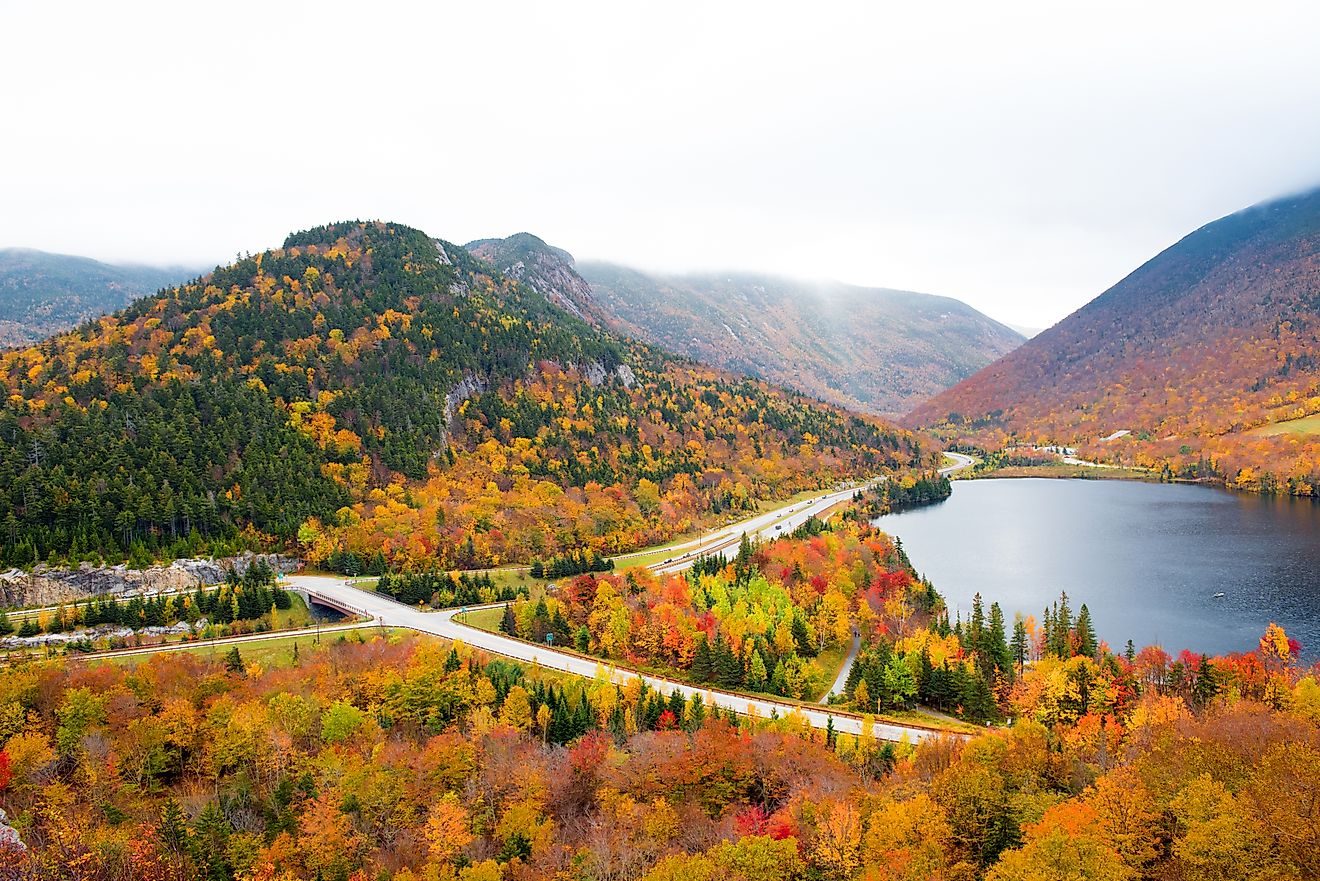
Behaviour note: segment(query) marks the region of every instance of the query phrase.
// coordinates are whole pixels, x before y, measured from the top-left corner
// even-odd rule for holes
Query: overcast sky
[[[4,130],[0,142],[0,242],[109,260],[210,265],[279,244],[288,231],[347,217],[394,219],[456,242],[529,230],[577,255],[660,269],[749,269],[951,295],[1005,321],[1042,326],[1058,320],[1193,228],[1253,202],[1320,183],[1320,3],[909,3],[817,4],[625,3],[352,3],[65,3],[0,0],[0,76]]]

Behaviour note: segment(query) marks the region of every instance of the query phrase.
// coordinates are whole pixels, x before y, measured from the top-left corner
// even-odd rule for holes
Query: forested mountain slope
[[[0,354],[0,381],[7,399],[0,417],[0,562],[23,564],[37,559],[173,555],[298,540],[311,559],[345,565],[365,557],[399,564],[486,565],[579,546],[612,552],[687,529],[723,511],[853,476],[925,461],[912,436],[890,426],[686,362],[589,326],[462,249],[400,225],[352,222],[292,234],[281,248],[259,254],[34,347]]]
[[[487,239],[470,242],[464,247],[470,252],[493,265],[506,275],[524,284],[575,316],[588,321],[599,322],[602,317],[594,302],[589,284],[575,271],[573,255],[561,249],[552,247],[531,233],[519,233],[504,239]]]
[[[123,307],[133,300],[179,282],[189,275],[186,269],[107,264],[86,258],[18,248],[0,249],[0,346],[26,345]]]
[[[1021,335],[955,299],[905,291],[859,287],[833,282],[814,283],[753,274],[708,274],[661,277],[606,264],[586,264],[581,268],[599,305],[623,331],[711,364],[789,386],[849,408],[879,413],[902,413],[1023,343]]]
[[[1021,335],[954,299],[909,292],[745,274],[659,276],[605,263],[576,264],[571,255],[524,232],[506,239],[491,239],[470,243],[467,247],[578,314],[629,335],[721,368],[793,388],[838,405],[866,412],[898,414],[962,379],[1022,343]]]
[[[1269,426],[1320,412],[1320,190],[1252,207],[1209,224],[1167,249],[1080,310],[974,376],[915,409],[908,419],[915,424],[940,426],[952,436],[964,435],[995,444],[1014,438],[1081,445],[1086,454],[1160,467],[1182,476],[1218,476],[1244,488],[1312,493],[1320,470],[1320,438],[1303,423],[1276,429]],[[1131,435],[1108,441],[1097,440],[1123,430]]]

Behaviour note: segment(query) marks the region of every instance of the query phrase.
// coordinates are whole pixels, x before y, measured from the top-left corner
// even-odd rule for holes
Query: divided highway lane
[[[690,568],[698,556],[717,554],[727,557],[735,552],[744,533],[752,540],[768,540],[793,531],[814,515],[819,517],[836,505],[851,499],[859,490],[877,485],[887,479],[882,476],[867,483],[819,496],[791,507],[770,512],[713,531],[702,537],[672,548],[674,555],[670,560],[646,567],[659,574],[675,573]],[[946,456],[955,460],[953,464],[937,469],[940,474],[948,476],[974,465],[976,461],[973,457],[960,453],[946,452]],[[626,564],[626,555],[615,559]]]
[[[601,662],[573,654],[512,639],[502,634],[484,631],[461,623],[454,619],[460,610],[425,612],[383,596],[351,587],[342,579],[320,576],[291,576],[285,579],[288,585],[334,605],[351,608],[374,618],[382,625],[408,628],[466,644],[496,654],[589,678],[594,677]],[[622,668],[607,667],[614,681],[622,683],[639,676],[650,686],[667,695],[677,688],[689,700],[695,693],[726,710],[767,717],[776,711],[782,716],[797,709],[813,727],[825,728],[832,717],[836,730],[856,734],[861,732],[861,719],[765,698],[714,691]],[[891,741],[907,740],[917,742],[946,734],[932,729],[876,722],[874,736]]]

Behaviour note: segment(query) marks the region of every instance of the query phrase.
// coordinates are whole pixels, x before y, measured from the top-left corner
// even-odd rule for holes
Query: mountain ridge
[[[7,440],[0,456],[0,561],[21,565],[53,557],[67,560],[186,555],[294,543],[312,561],[346,569],[363,565],[477,567],[583,548],[612,553],[660,540],[736,510],[850,477],[931,463],[929,454],[909,432],[778,389],[684,361],[584,322],[456,245],[402,225],[351,221],[294,233],[278,248],[264,251],[26,349],[0,352],[0,432]]]
[[[1320,188],[1252,206],[1203,225],[1150,259],[1092,301],[986,369],[910,411],[907,424],[939,426],[948,436],[978,435],[996,442],[1043,440],[1081,446],[1090,455],[1167,470],[1172,476],[1220,478],[1245,488],[1280,489],[1311,495],[1319,468],[1314,437],[1305,432],[1274,440],[1250,432],[1320,412],[1320,380],[1315,353],[1320,349]],[[1121,430],[1129,436],[1099,441]]]
[[[541,287],[552,287],[557,282],[544,271],[554,263],[557,276],[584,280],[587,290],[576,284],[565,296],[581,303],[582,316],[704,363],[787,386],[842,407],[884,415],[905,412],[914,403],[967,376],[1023,341],[1020,334],[954,298],[885,288],[869,288],[836,282],[809,282],[750,272],[699,273],[663,276],[613,263],[586,261],[578,265],[568,253],[525,233],[506,239],[482,239],[467,246],[503,269],[524,272],[528,248],[540,248],[535,261],[541,272]]]
[[[107,263],[90,258],[19,247],[0,248],[0,346],[26,345],[123,307],[135,299],[199,274],[199,270],[178,266],[159,266]]]

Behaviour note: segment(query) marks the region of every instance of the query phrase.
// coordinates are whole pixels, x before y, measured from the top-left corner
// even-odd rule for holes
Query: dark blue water
[[[1139,646],[1158,643],[1171,652],[1185,648],[1216,653],[1253,649],[1268,622],[1276,621],[1301,643],[1308,662],[1320,658],[1320,504],[1307,500],[1238,494],[1206,487],[1103,480],[1001,479],[955,482],[953,496],[941,504],[880,518],[878,526],[900,538],[915,568],[929,577],[953,609],[969,610],[973,594],[980,591],[987,605],[997,599],[1011,622],[1015,610],[1041,617],[1044,607],[1066,589],[1074,612],[1086,601],[1100,637],[1119,651],[1129,638]]]

